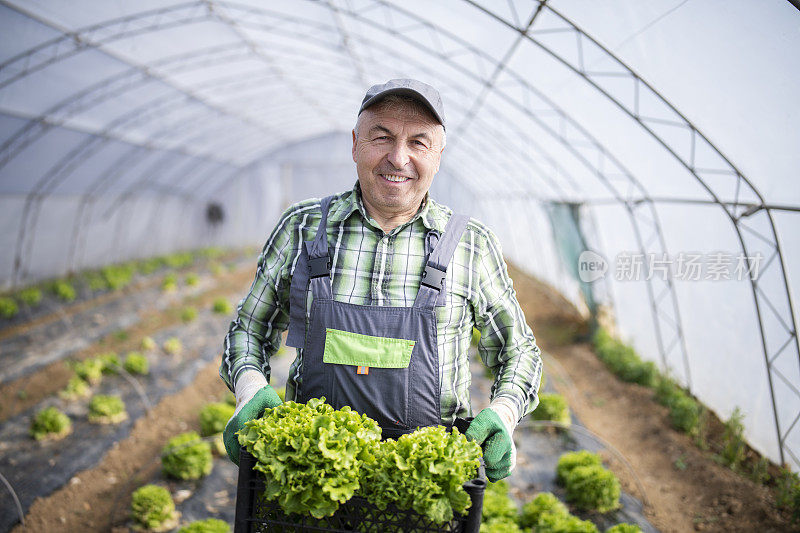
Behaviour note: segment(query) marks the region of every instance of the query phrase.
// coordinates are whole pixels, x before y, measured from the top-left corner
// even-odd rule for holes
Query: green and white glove
[[[517,422],[516,409],[512,401],[507,398],[497,398],[486,408],[480,411],[473,420],[465,433],[466,437],[479,443],[482,448],[487,477],[490,481],[495,482],[510,475],[516,464],[516,449],[512,435]]]
[[[246,422],[260,417],[266,408],[272,408],[280,405],[282,401],[274,389],[267,383],[266,379],[262,373],[254,370],[248,370],[241,375],[235,386],[235,393],[237,404],[233,415],[226,425],[223,435],[223,441],[228,455],[231,461],[238,465],[239,463],[240,445],[236,433],[241,430]]]

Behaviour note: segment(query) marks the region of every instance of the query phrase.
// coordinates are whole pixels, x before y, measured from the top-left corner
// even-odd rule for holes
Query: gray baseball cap
[[[433,114],[443,127],[445,127],[445,118],[442,101],[438,91],[434,87],[414,79],[393,79],[383,84],[375,85],[369,88],[363,100],[358,113],[360,115],[363,110],[392,94],[402,95],[411,97],[417,100],[428,108]]]

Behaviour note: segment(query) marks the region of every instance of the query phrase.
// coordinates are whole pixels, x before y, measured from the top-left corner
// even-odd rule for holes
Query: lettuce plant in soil
[[[36,287],[28,287],[18,291],[20,292],[16,295],[21,302],[30,307],[34,307],[40,303],[42,298],[42,293],[40,289]]]
[[[211,445],[207,442],[202,440],[196,432],[191,431],[176,436],[170,439],[162,451],[161,459],[163,473],[172,478],[185,480],[202,478],[210,473],[213,467],[213,459],[211,451]]]
[[[151,531],[167,531],[174,528],[177,524],[178,513],[170,493],[165,487],[149,484],[139,488],[132,493],[131,508],[131,517],[135,524],[135,529]]]
[[[571,514],[543,513],[539,518],[536,524],[531,531],[538,533],[598,533],[599,530],[595,524],[588,520],[583,520]]]
[[[212,518],[193,522],[179,529],[177,533],[230,533],[231,529],[227,523],[221,520]]]
[[[102,370],[101,370],[103,374],[117,374],[119,370],[120,365],[120,361],[117,353],[112,351],[98,355],[97,358],[102,364]]]
[[[127,419],[128,415],[125,409],[125,405],[121,397],[114,395],[95,395],[90,402],[88,418],[90,422],[102,424],[113,424],[118,423]]]
[[[12,298],[8,297],[0,297],[0,317],[8,319],[15,317],[18,313],[19,309],[17,304]]]
[[[156,257],[154,258],[146,259],[138,262],[136,265],[137,269],[144,275],[151,274],[160,268],[164,264],[161,258]]]
[[[51,291],[56,297],[65,302],[72,302],[76,297],[76,292],[71,283],[65,280],[57,280],[51,284]]]
[[[168,354],[173,355],[177,355],[182,352],[183,348],[181,341],[176,337],[171,337],[164,342],[163,346],[163,350]]]
[[[72,426],[70,418],[55,407],[51,406],[40,411],[33,418],[30,429],[30,434],[37,440],[58,440],[68,435],[72,430]]]
[[[571,422],[568,405],[566,400],[562,395],[558,394],[543,393],[539,395],[539,404],[531,415],[533,420],[554,421],[569,426]]]
[[[685,393],[673,400],[669,406],[669,418],[674,427],[679,430],[690,435],[695,435],[698,431],[700,426],[701,408],[697,401],[686,393]]]
[[[493,483],[488,483],[484,495],[482,511],[482,521],[487,522],[497,518],[512,518],[516,520],[518,512],[517,505],[508,493],[509,485],[504,479]]]
[[[497,517],[499,518],[494,518],[486,522],[482,522],[480,526],[479,533],[523,533],[523,531],[518,525],[514,519],[503,517]]]
[[[233,310],[232,306],[229,301],[223,298],[218,298],[213,301],[212,309],[214,313],[221,314],[230,314]]]
[[[75,362],[72,365],[73,370],[78,377],[91,384],[96,384],[100,382],[102,378],[104,366],[103,361],[97,358],[89,358],[84,360]]]
[[[132,281],[133,269],[131,265],[111,265],[102,268],[101,273],[109,288],[113,290],[118,290],[126,286]]]
[[[541,515],[545,513],[551,513],[563,515],[569,514],[568,507],[553,494],[549,492],[541,492],[532,499],[523,505],[519,521],[520,526],[524,528],[531,528],[537,523]]]
[[[578,466],[569,471],[565,480],[567,501],[574,503],[579,509],[588,510],[594,510],[604,513],[619,508],[619,501],[621,489],[619,481],[611,471],[597,465]]]
[[[128,353],[123,364],[123,368],[130,374],[145,375],[149,373],[149,361],[145,356],[138,352],[133,351]]]
[[[74,374],[69,380],[67,385],[63,390],[59,392],[59,396],[67,400],[73,400],[85,397],[90,394],[90,389],[85,380]]]
[[[201,436],[208,436],[220,433],[223,431],[228,421],[233,415],[235,407],[225,403],[209,403],[202,407],[199,415],[201,431]]]
[[[181,319],[184,323],[188,323],[193,321],[198,317],[198,312],[196,308],[191,306],[187,306],[182,309],[181,314]]]
[[[574,468],[580,466],[586,466],[595,465],[602,466],[602,460],[598,454],[585,450],[581,450],[574,452],[568,452],[561,455],[558,461],[556,469],[556,481],[560,484],[565,484],[567,474]]]
[[[87,272],[83,277],[84,281],[88,284],[90,291],[94,292],[101,291],[105,290],[109,288],[108,284],[105,278],[98,272]]]
[[[194,262],[194,258],[191,252],[176,252],[168,255],[164,257],[164,261],[169,268],[180,269],[186,267],[190,265]]]
[[[173,273],[169,273],[163,279],[161,287],[163,292],[175,292],[177,289],[177,276]]]
[[[141,350],[146,351],[150,351],[155,350],[157,346],[155,342],[151,337],[147,336],[142,339],[141,344]]]
[[[623,524],[618,524],[606,529],[605,533],[642,533],[641,528],[637,525],[622,523]]]

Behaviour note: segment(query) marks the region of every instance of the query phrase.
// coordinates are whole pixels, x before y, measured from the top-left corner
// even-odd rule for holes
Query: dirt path
[[[650,504],[645,510],[645,516],[656,527],[665,533],[695,531],[783,532],[793,530],[787,520],[777,511],[771,491],[715,462],[710,452],[700,450],[688,436],[671,428],[666,409],[655,402],[651,390],[635,384],[624,383],[611,374],[593,353],[589,344],[570,341],[586,331],[576,310],[553,290],[511,268],[520,302],[541,346],[548,351],[552,361],[544,367],[559,391],[567,397],[571,409],[586,427],[599,435],[622,453],[643,485]],[[628,492],[638,496],[633,477],[625,466],[608,453],[606,458]]]
[[[599,434],[621,452],[631,464],[644,487],[651,504],[645,514],[658,529],[665,532],[706,531],[736,531],[749,532],[786,531],[787,525],[775,510],[773,497],[767,488],[751,481],[714,462],[710,455],[696,447],[689,437],[670,428],[666,409],[652,401],[652,392],[646,388],[621,382],[610,374],[586,345],[573,345],[552,351],[553,355],[566,370],[576,389],[563,391],[575,413],[589,429]],[[634,481],[625,468],[609,454],[609,464],[621,479],[626,489],[635,493]]]

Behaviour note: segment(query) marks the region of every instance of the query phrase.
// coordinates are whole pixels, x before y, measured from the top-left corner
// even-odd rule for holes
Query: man
[[[490,406],[478,412],[465,434],[482,445],[488,476],[493,481],[508,476],[516,461],[512,432],[520,419],[536,407],[541,368],[540,352],[519,306],[496,238],[482,223],[455,214],[428,195],[445,143],[445,119],[440,96],[434,88],[415,80],[399,79],[371,87],[363,100],[352,138],[358,180],[353,190],[323,199],[298,202],[284,213],[263,249],[250,293],[243,299],[225,340],[220,375],[235,394],[238,408],[225,429],[225,444],[232,461],[238,462],[239,445],[235,434],[246,422],[282,402],[269,384],[269,358],[280,346],[281,332],[288,327],[287,345],[298,347],[298,357],[291,365],[285,398],[300,401],[323,395],[336,408],[347,405],[378,420],[385,436],[398,436],[420,426],[454,423],[455,418],[471,416],[468,350],[474,325],[482,332],[478,352],[495,374]]]

